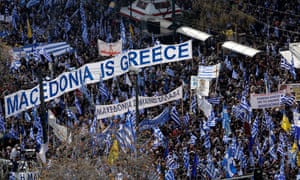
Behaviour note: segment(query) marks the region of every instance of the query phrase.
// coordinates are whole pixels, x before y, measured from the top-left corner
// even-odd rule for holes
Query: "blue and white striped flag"
[[[221,67],[221,64],[220,63],[215,65],[209,66],[204,66],[200,65],[198,69],[198,77],[200,78],[204,78],[208,79],[217,78],[219,76],[219,72]]]
[[[183,156],[184,166],[186,170],[189,170],[190,163],[189,160],[190,162],[189,154],[186,147],[183,149]]]
[[[91,94],[86,85],[84,84],[82,84],[82,85],[79,89],[82,94],[83,94],[86,99],[87,97],[88,102],[91,104],[93,104],[92,97],[91,99]]]
[[[253,123],[251,131],[252,138],[255,138],[257,135],[259,130],[259,126],[258,117],[257,115]]]
[[[169,168],[165,174],[165,180],[175,180],[175,176],[173,170],[170,169]]]
[[[204,144],[203,144],[206,149],[210,149],[211,147],[210,137],[209,134],[206,134],[204,141]]]
[[[52,59],[48,52],[44,49],[46,48],[42,48],[41,51],[41,53],[45,58],[48,62],[52,62]]]
[[[76,5],[76,1],[74,0],[67,0],[66,4],[65,5],[65,9],[67,9]]]
[[[210,97],[212,98],[208,98],[207,101],[211,104],[215,104],[216,105],[220,104],[220,97]]]
[[[198,112],[197,111],[197,98],[195,94],[194,96],[193,94],[191,103],[190,107],[190,111],[194,113]]]
[[[13,29],[16,30],[18,29],[17,24],[18,19],[19,21],[19,17],[18,13],[17,8],[15,5],[12,11],[12,23],[11,21]]]
[[[284,69],[288,70],[288,72],[291,68],[291,64],[290,64],[285,60],[287,59],[281,58],[280,65],[281,68]]]
[[[268,115],[267,111],[265,111],[264,116],[264,125],[268,131],[270,131],[274,129],[274,124],[272,120],[272,117]]]
[[[189,118],[189,114],[187,111],[183,117],[183,121],[185,126],[188,126],[189,124],[190,116]]]
[[[196,144],[197,137],[192,133],[190,135],[190,139],[188,143],[194,145]]]
[[[280,98],[280,103],[285,105],[289,106],[293,105],[295,101],[295,97],[293,96],[282,95]]]
[[[291,67],[289,71],[293,77],[294,79],[295,81],[296,79],[296,74],[294,64],[294,57],[292,53],[291,56]]]
[[[40,0],[29,0],[26,5],[27,8],[31,8],[33,6],[40,4]]]
[[[30,135],[29,135],[32,140],[36,139],[35,138],[33,130],[33,127],[31,127],[30,130]]]
[[[275,145],[274,144],[270,147],[269,152],[269,153],[271,157],[273,160],[277,160],[278,158],[277,157],[276,148],[275,150]]]
[[[96,134],[97,132],[97,120],[96,116],[95,116],[90,127],[90,131],[88,131],[92,134]]]
[[[6,128],[5,130],[5,120],[3,115],[1,113],[0,116],[0,130],[1,132],[5,132]]]
[[[177,169],[179,166],[177,162],[176,162],[174,158],[170,153],[166,158],[166,166],[168,169],[172,169],[173,171],[173,169]]]
[[[209,117],[208,118],[207,122],[207,126],[211,127],[215,127],[216,125],[216,120],[219,118],[215,117],[215,112],[213,111],[211,111],[211,113]]]
[[[231,62],[228,57],[227,55],[225,58],[224,64],[225,62],[226,67],[228,70],[232,70],[232,67]]]
[[[242,96],[240,106],[248,112],[251,112],[251,107],[247,101],[246,97],[244,96]]]
[[[177,110],[176,111],[176,106],[173,106],[170,112],[170,116],[173,121],[177,123],[176,124],[180,126],[181,125],[180,120],[179,114]]]
[[[74,99],[75,97],[74,101],[78,114],[82,115],[82,111],[80,103],[76,95],[74,95]]]
[[[126,35],[125,26],[123,22],[123,19],[121,19],[120,24],[120,29],[121,37],[123,48],[123,50],[125,50],[124,47],[126,47],[126,43],[127,43],[126,39]]]
[[[43,135],[42,128],[39,128],[37,134],[36,138],[36,142],[38,145],[42,145],[43,143]]]

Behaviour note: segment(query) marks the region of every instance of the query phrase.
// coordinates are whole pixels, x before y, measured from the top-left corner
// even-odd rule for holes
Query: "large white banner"
[[[286,94],[284,93],[286,92],[274,92],[276,93],[260,94],[251,94],[250,96],[250,100],[251,108],[253,109],[257,109],[270,108],[282,106],[280,104],[280,97]]]
[[[115,56],[119,54],[121,54],[122,50],[122,40],[118,40],[117,42],[107,43],[99,39],[98,40],[98,49],[99,55],[104,56]]]
[[[117,104],[105,105],[97,105],[96,108],[95,113],[97,117],[97,119],[101,119],[114,116],[123,114],[129,111],[135,110],[136,107],[135,102],[135,97],[132,98],[127,100],[123,102]],[[172,101],[177,100],[182,98],[183,94],[182,86],[181,86],[169,93],[161,96],[157,96],[149,97],[139,96],[139,105],[138,103],[139,109],[141,109],[148,108],[156,106]]]
[[[72,71],[63,73],[56,78],[50,81],[43,81],[43,89],[45,102],[55,99],[63,94],[79,88],[83,85],[99,82],[101,76],[101,79],[106,80],[123,74],[129,72],[129,66],[133,66],[139,68],[157,65],[166,63],[175,62],[192,59],[192,41],[190,40],[179,44],[171,45],[165,45],[161,44],[156,46],[145,49],[131,50],[112,58],[98,62],[86,64],[79,68]],[[39,87],[38,85],[33,88],[26,90],[21,90],[12,94],[5,96],[5,116],[6,118],[38,105],[40,104],[39,91]]]
[[[221,67],[221,65],[219,62],[218,64],[209,66],[206,66],[200,65],[198,69],[198,76],[199,78],[208,79],[217,78],[219,76],[219,72]]]

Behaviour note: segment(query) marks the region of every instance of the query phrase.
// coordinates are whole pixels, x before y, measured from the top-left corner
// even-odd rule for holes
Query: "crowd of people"
[[[295,75],[280,67],[281,57],[279,51],[288,47],[288,44],[299,40],[299,22],[297,13],[300,5],[297,1],[231,1],[227,3],[236,5],[240,11],[255,17],[256,21],[243,30],[255,39],[260,39],[264,44],[255,44],[264,52],[252,57],[248,57],[230,52],[226,54],[217,52],[218,41],[214,39],[208,43],[193,40],[193,59],[143,68],[138,77],[133,74],[128,74],[133,86],[126,83],[124,75],[105,81],[105,86],[110,90],[107,98],[101,97],[98,83],[85,86],[89,94],[80,89],[65,94],[54,100],[46,102],[46,106],[56,117],[58,123],[67,127],[73,131],[79,130],[80,139],[86,139],[91,134],[90,130],[94,127],[94,117],[95,105],[118,103],[135,96],[134,78],[138,78],[138,92],[144,96],[156,96],[167,94],[183,84],[183,96],[182,100],[147,109],[141,110],[137,124],[137,136],[149,136],[149,140],[142,146],[136,146],[139,153],[147,154],[153,160],[151,166],[158,176],[168,179],[217,179],[242,176],[262,172],[260,176],[265,179],[295,179],[299,175],[300,157],[296,139],[297,135],[293,126],[287,130],[282,128],[282,118],[286,115],[290,123],[294,125],[293,112],[299,112],[299,105],[295,100],[290,104],[283,104],[279,107],[264,109],[250,109],[250,93],[262,94],[268,92],[277,92],[280,84],[298,83],[300,73],[295,69]],[[0,3],[1,14],[12,14],[17,26],[12,23],[1,23],[0,31],[10,32],[0,40],[10,47],[18,47],[39,42],[58,42],[65,41],[75,49],[60,56],[51,56],[52,62],[41,56],[38,61],[32,56],[12,60],[21,62],[18,68],[11,67],[12,62],[5,59],[0,64],[6,68],[1,73],[0,83],[2,87],[1,104],[1,118],[5,125],[0,127],[3,136],[0,142],[1,158],[10,160],[14,163],[18,160],[27,157],[20,155],[27,149],[35,149],[38,153],[41,145],[38,118],[42,113],[37,107],[11,117],[4,119],[4,97],[21,89],[30,89],[38,84],[37,71],[42,72],[44,77],[54,78],[73,67],[78,68],[87,63],[101,61],[107,59],[98,55],[97,38],[109,42],[113,42],[121,38],[119,25],[121,18],[117,12],[117,7],[110,10],[108,1],[49,1],[54,4],[42,3],[30,6],[11,0],[7,0]],[[151,37],[139,29],[139,25],[124,19],[127,37],[130,37],[129,24],[134,24],[134,34],[131,45],[127,43],[124,48],[140,49],[154,46],[155,42],[166,43],[179,43],[191,38],[178,35],[174,37]],[[209,97],[199,97],[196,90],[190,90],[190,80],[192,75],[197,75],[199,65],[213,65],[221,63],[219,78],[211,79]],[[177,110],[179,122],[171,114],[167,122],[151,129],[139,130],[138,124],[143,120],[153,118],[163,112],[166,107]],[[110,132],[116,132],[126,121],[126,115],[97,120],[95,132],[100,136],[108,126]],[[106,143],[99,143],[99,150],[94,155],[108,156],[115,136],[111,136],[111,140],[104,139]],[[46,157],[55,159],[58,147],[63,144],[57,140],[53,143],[54,135],[50,129],[49,141],[52,145]],[[208,117],[198,105],[205,99],[213,106],[212,114]],[[83,36],[83,18],[88,28],[88,36]],[[28,27],[30,23],[33,37],[28,37]],[[188,1],[192,7],[183,7],[193,12],[192,1]],[[246,111],[236,107],[247,104]],[[85,17],[82,16],[82,7],[85,11]],[[246,112],[242,116],[240,111]],[[11,170],[18,170],[15,166]]]

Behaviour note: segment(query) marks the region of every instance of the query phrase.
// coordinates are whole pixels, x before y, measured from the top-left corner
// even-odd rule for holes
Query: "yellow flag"
[[[281,126],[286,132],[289,132],[291,129],[291,125],[286,115],[284,114],[282,119]]]
[[[298,167],[300,167],[300,152],[297,153],[296,162]]]
[[[32,38],[32,32],[29,20],[27,17],[27,35],[28,39]]]
[[[294,142],[290,151],[293,153],[297,151],[298,148],[296,143]]]
[[[131,34],[132,37],[134,37],[134,31],[132,25],[133,24],[129,24],[129,30]]]
[[[108,161],[110,165],[114,164],[114,162],[118,159],[119,149],[118,145],[118,141],[115,139],[109,153],[108,157]]]

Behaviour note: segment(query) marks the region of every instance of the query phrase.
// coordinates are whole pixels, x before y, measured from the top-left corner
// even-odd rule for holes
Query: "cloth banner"
[[[39,180],[39,172],[37,171],[33,172],[11,172],[11,174],[10,179],[23,180]]]
[[[198,69],[198,76],[199,78],[208,79],[217,78],[219,76],[219,72],[221,67],[221,65],[219,62],[218,64],[210,66],[204,66],[200,65]]]
[[[281,106],[280,101],[280,97],[285,95],[285,92],[274,92],[276,93],[258,94],[251,94],[250,96],[250,100],[251,108],[254,109],[259,109],[270,108],[277,107]]]
[[[136,107],[135,104],[135,97],[132,97],[132,98],[125,101],[117,104],[105,105],[97,105],[96,108],[95,113],[97,117],[97,119],[103,119],[105,118],[123,114],[127,112],[129,111],[127,110],[134,111]],[[183,92],[182,85],[171,92],[167,94],[159,96],[155,96],[149,97],[139,96],[139,109],[143,109],[152,107],[176,100],[181,99],[183,95]]]
[[[197,94],[201,96],[207,96],[209,95],[210,85],[210,80],[208,79],[203,79],[199,78],[198,81],[198,88],[195,90],[197,90]]]
[[[156,127],[163,124],[169,120],[170,118],[169,112],[169,108],[167,106],[163,111],[162,113],[150,120],[144,120],[140,123],[139,124],[139,130],[141,131],[155,127]]]
[[[98,49],[99,55],[104,56],[115,56],[119,54],[121,54],[122,50],[122,40],[118,40],[117,42],[109,43],[107,43],[99,39],[98,40]]]
[[[165,45],[162,44],[144,49],[133,50],[129,50],[112,58],[102,61],[85,64],[81,67],[72,71],[64,72],[54,79],[47,81],[43,81],[44,100],[47,102],[56,98],[66,93],[77,89],[85,85],[99,82],[101,80],[107,80],[126,73],[130,70],[130,66],[137,68],[142,68],[162,64],[192,59],[192,41],[190,40],[179,44]],[[14,93],[5,96],[5,117],[7,118],[11,116],[38,105],[40,104],[39,84],[31,89],[25,90],[20,90]]]
[[[49,125],[53,128],[53,131],[55,135],[59,140],[60,138],[60,141],[65,142],[71,143],[71,134],[70,134],[68,139],[68,132],[66,127],[58,124],[56,122],[56,118],[50,109],[49,111],[48,109],[48,121]]]
[[[197,93],[198,101],[198,108],[202,110],[207,118],[211,115],[212,108],[212,104],[209,103],[205,98],[198,94]]]

